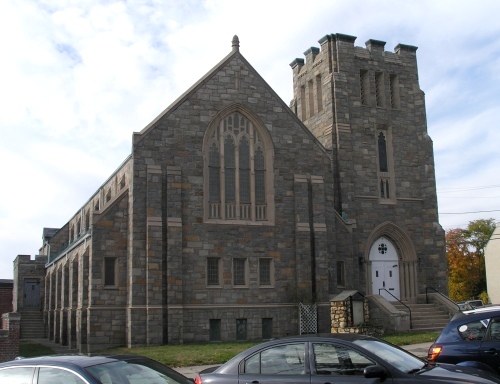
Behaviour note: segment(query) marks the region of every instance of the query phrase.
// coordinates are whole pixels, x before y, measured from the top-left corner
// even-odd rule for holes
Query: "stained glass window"
[[[266,181],[266,161],[264,144],[259,132],[245,116],[238,112],[233,112],[222,120],[219,126],[211,132],[207,156],[208,164],[208,206],[209,218],[228,220],[248,220],[252,221],[267,220]]]

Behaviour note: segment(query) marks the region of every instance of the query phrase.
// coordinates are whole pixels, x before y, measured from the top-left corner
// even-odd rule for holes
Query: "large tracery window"
[[[226,116],[210,134],[208,145],[208,219],[256,221],[268,221],[268,205],[266,199],[266,176],[267,168],[265,152],[265,145],[260,134],[249,119],[239,112],[235,111]]]

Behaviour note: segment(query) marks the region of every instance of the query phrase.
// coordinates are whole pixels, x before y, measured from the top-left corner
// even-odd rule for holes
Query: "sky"
[[[385,40],[385,50],[393,52],[398,43],[416,46],[420,86],[426,96],[428,132],[434,145],[440,223],[444,229],[463,228],[471,221],[479,219],[500,219],[500,132],[498,120],[500,114],[500,1],[477,0],[473,3],[460,0],[299,0],[255,0],[251,1],[225,0],[99,0],[1,0],[0,5],[0,160],[0,279],[13,279],[13,262],[17,255],[36,255],[42,244],[43,227],[59,228],[63,226],[120,165],[131,152],[133,132],[140,131],[231,51],[231,39],[238,34],[242,54],[287,104],[292,98],[292,71],[289,64],[311,47],[319,47],[318,41],[327,34],[340,33],[357,37],[355,45],[363,47],[368,39]]]

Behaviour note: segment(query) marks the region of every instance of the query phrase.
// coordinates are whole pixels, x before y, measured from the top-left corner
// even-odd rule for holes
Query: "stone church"
[[[383,41],[369,39],[363,47],[355,46],[356,37],[337,33],[327,35],[290,64],[293,78],[294,99],[287,105],[241,54],[237,35],[233,39],[230,53],[140,132],[132,133],[132,153],[62,227],[43,229],[43,244],[36,260],[44,265],[39,279],[22,272],[20,255],[15,263],[17,311],[24,305],[39,306],[44,315],[45,335],[53,340],[88,352],[115,346],[133,346],[175,343],[264,339],[300,333],[303,319],[299,307],[301,303],[314,310],[314,332],[330,332],[330,299],[346,291],[387,301],[416,302],[430,286],[447,294],[447,272],[444,231],[439,225],[432,141],[427,132],[424,93],[419,86],[415,46],[398,44],[393,52],[385,51]]]

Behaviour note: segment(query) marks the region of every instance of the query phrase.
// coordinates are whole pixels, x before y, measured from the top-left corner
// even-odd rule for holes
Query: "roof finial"
[[[232,51],[239,51],[239,39],[237,35],[234,35],[233,39],[232,40]]]

